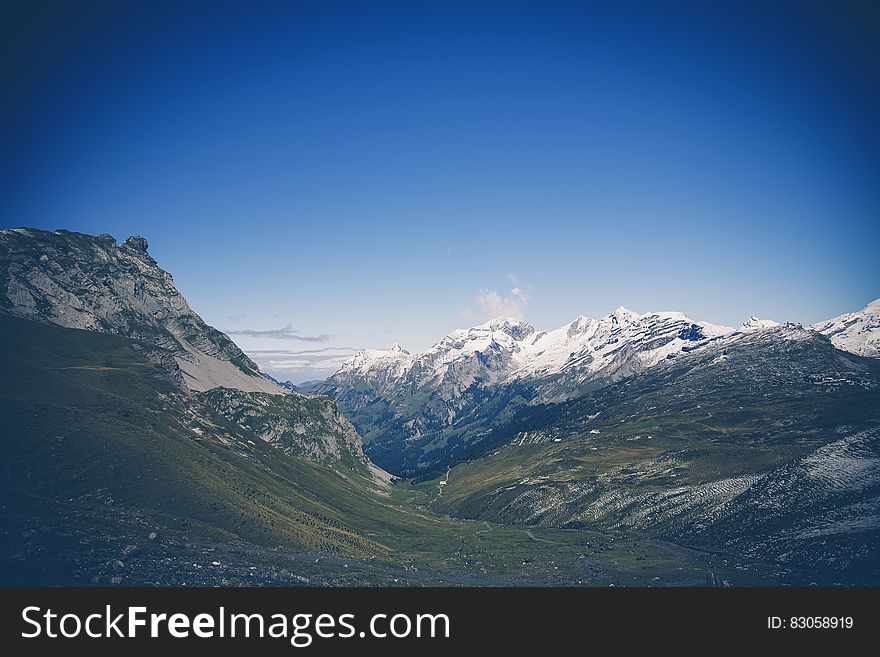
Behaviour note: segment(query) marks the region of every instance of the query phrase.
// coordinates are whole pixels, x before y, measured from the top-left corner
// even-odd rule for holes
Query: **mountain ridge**
[[[387,359],[404,360],[404,356],[417,358],[421,355],[441,350],[443,345],[481,331],[493,333],[498,332],[510,334],[514,332],[524,335],[534,335],[536,340],[565,331],[570,335],[578,330],[579,326],[605,321],[616,323],[654,317],[678,320],[712,328],[713,335],[723,335],[747,329],[763,329],[776,327],[784,322],[762,318],[752,315],[744,321],[738,329],[701,320],[694,320],[685,314],[677,311],[650,311],[640,314],[621,305],[617,309],[597,320],[591,317],[583,315],[557,329],[539,330],[527,322],[507,317],[496,317],[473,327],[456,329],[426,350],[413,354],[396,342],[390,349],[372,348],[360,349],[332,376],[346,370],[357,369],[362,371],[370,368],[372,361]],[[880,323],[875,327],[876,318],[880,316],[880,298],[869,303],[859,311],[849,312],[828,320],[817,322],[809,327],[823,334],[835,336],[856,324],[864,323],[869,325],[859,328],[866,334],[868,329],[880,331]],[[868,354],[848,349],[848,344],[840,339],[831,341],[844,350],[861,355],[875,355],[880,353],[880,345],[874,346],[874,334],[863,337],[872,342]]]
[[[230,387],[247,391],[283,394],[284,390],[262,375],[258,367],[228,336],[208,325],[192,309],[174,285],[172,277],[149,255],[147,239],[134,235],[119,245],[111,235],[94,236],[62,230],[52,232],[28,228],[13,228],[0,231],[0,312],[66,327],[104,332],[146,340],[172,353],[187,389],[198,392],[218,387]]]
[[[449,453],[484,435],[520,408],[567,402],[595,389],[647,371],[668,360],[684,358],[719,341],[737,340],[753,332],[789,325],[752,316],[738,329],[692,319],[683,313],[672,311],[637,313],[622,306],[598,319],[581,316],[557,329],[542,332],[522,321],[501,317],[470,328],[454,330],[425,351],[413,354],[399,347],[391,350],[361,350],[323,383],[311,386],[310,390],[335,397],[364,438],[367,453],[386,468],[412,474],[436,461],[450,459]],[[813,327],[803,330],[837,331],[836,346],[842,345],[840,336],[857,324],[847,315],[845,326]],[[870,313],[871,304],[861,314]]]
[[[880,479],[876,475],[880,452],[880,361],[837,349],[828,336],[792,323],[720,339],[684,358],[668,360],[637,376],[629,377],[563,403],[531,408],[494,429],[449,466],[425,474],[425,488],[444,482],[442,493],[431,498],[432,510],[482,521],[557,527],[585,527],[627,531],[754,559],[768,557],[781,566],[806,565],[827,583],[858,577],[860,581],[875,581],[880,573],[873,557],[880,538]]]

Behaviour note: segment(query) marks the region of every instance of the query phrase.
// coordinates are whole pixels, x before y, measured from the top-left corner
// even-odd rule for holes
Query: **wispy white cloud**
[[[504,297],[496,291],[483,288],[478,291],[473,301],[471,308],[462,309],[461,316],[469,320],[477,318],[484,319],[491,319],[500,317],[523,320],[529,299],[528,294],[521,287],[513,287]]]
[[[320,343],[327,342],[333,337],[329,334],[309,335],[304,335],[298,330],[293,328],[292,324],[288,324],[281,328],[264,330],[244,329],[228,330],[225,332],[229,335],[245,336],[256,338],[264,338],[280,340],[295,340]]]
[[[353,353],[357,351],[354,347],[344,346],[335,347],[333,346],[328,346],[315,349],[297,350],[275,349],[248,349],[247,352],[250,355],[264,356],[281,355],[328,355],[337,352]]]

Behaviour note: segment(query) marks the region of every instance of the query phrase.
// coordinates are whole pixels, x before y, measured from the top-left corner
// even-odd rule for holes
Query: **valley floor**
[[[534,527],[517,527],[425,515],[421,519],[430,527],[422,539],[396,538],[390,555],[355,558],[340,555],[270,549],[241,541],[229,542],[212,538],[204,528],[174,529],[137,513],[96,504],[45,502],[32,500],[7,500],[6,511],[29,508],[30,512],[8,518],[2,540],[4,552],[2,582],[6,585],[341,586],[747,586],[775,584],[789,580],[796,584],[801,578],[795,573],[773,572],[761,566],[739,563],[728,557],[699,552],[665,542],[583,530],[557,530]]]

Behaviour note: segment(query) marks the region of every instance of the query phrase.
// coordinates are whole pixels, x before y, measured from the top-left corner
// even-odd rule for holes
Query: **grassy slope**
[[[352,505],[362,506],[367,484],[353,479],[346,481],[334,472],[306,461],[285,458],[268,446],[255,445],[249,454],[189,429],[185,399],[142,357],[130,349],[128,339],[88,332],[65,330],[17,319],[0,319],[0,341],[19,346],[0,355],[4,376],[0,385],[7,439],[2,452],[4,493],[35,500],[63,496],[75,499],[103,490],[115,503],[207,526],[219,537],[233,535],[260,543],[329,551],[379,552],[384,549],[339,522]],[[327,504],[328,496],[342,503],[342,510]],[[320,481],[323,486],[308,490],[308,482]]]

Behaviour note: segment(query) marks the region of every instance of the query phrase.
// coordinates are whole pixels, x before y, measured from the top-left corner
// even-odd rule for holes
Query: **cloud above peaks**
[[[504,297],[496,291],[483,288],[478,291],[473,301],[473,309],[463,309],[462,317],[466,319],[480,318],[485,320],[502,317],[520,320],[524,319],[525,311],[529,299],[527,293],[519,287],[513,287]]]
[[[301,341],[322,343],[327,342],[333,337],[329,334],[309,335],[303,335],[297,330],[293,328],[292,323],[278,329],[259,330],[247,329],[226,330],[227,335],[233,335],[281,340],[297,340]]]

